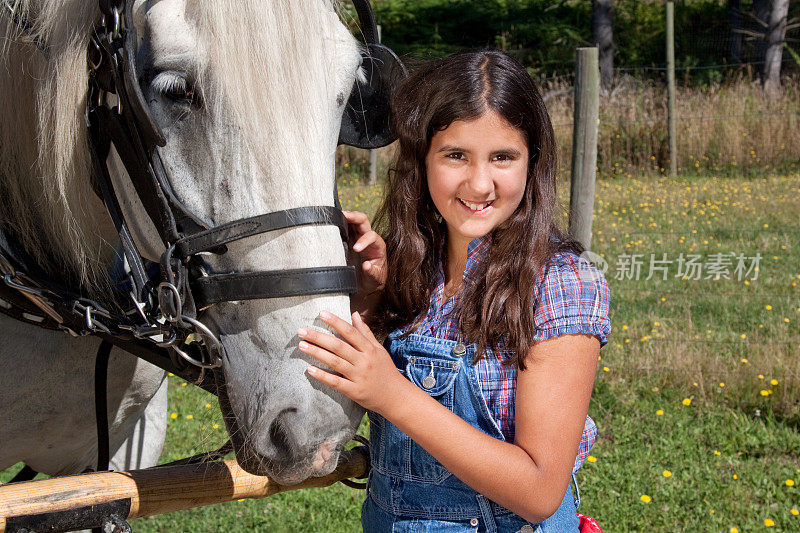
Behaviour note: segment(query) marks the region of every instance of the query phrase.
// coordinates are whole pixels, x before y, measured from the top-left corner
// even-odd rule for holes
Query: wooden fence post
[[[598,51],[597,47],[577,49],[574,103],[574,121],[569,224],[569,233],[588,250],[590,247],[595,185],[597,166],[597,145],[599,117],[599,84]]]
[[[671,177],[677,176],[677,155],[676,116],[675,107],[676,103],[675,71],[674,40],[674,1],[668,0],[666,4],[666,44],[668,99],[668,135],[670,163],[669,168]]]

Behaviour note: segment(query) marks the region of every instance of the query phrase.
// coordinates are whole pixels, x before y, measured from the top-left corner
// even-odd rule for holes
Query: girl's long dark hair
[[[398,327],[417,324],[428,310],[436,264],[446,235],[446,227],[435,207],[428,191],[425,160],[433,135],[457,120],[472,120],[492,110],[523,132],[527,140],[529,152],[527,183],[522,201],[511,217],[492,231],[489,253],[466,283],[458,307],[460,332],[465,339],[478,343],[478,357],[487,346],[509,350],[515,355],[507,363],[516,363],[522,370],[534,339],[535,282],[553,254],[566,249],[581,254],[581,245],[568,238],[555,224],[556,194],[556,148],[553,129],[542,98],[524,67],[502,52],[496,50],[463,51],[446,58],[430,61],[402,82],[395,91],[392,106],[399,143],[396,159],[387,179],[386,195],[376,217],[376,226],[387,243],[387,282],[380,305],[371,322],[376,332],[385,335]]]

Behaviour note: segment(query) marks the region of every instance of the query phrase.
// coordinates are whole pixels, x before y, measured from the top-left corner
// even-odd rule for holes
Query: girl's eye
[[[511,155],[507,154],[497,154],[492,160],[504,162],[509,161],[513,161],[514,159]]]
[[[459,152],[454,152],[447,154],[447,158],[455,160],[460,160],[465,158],[464,154]]]
[[[153,80],[152,85],[153,89],[157,92],[176,102],[196,106],[201,105],[201,99],[199,94],[194,85],[190,82],[182,75],[178,73],[169,71],[159,73]]]

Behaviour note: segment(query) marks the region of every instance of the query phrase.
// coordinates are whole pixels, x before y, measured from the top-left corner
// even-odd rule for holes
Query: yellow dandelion
[[[714,455],[719,456],[721,455],[721,452],[717,450],[714,450]]]
[[[797,511],[799,510],[793,508],[793,509],[790,510],[790,512],[793,516],[797,516],[800,515],[800,511]]]
[[[170,418],[173,419],[177,419],[178,415],[178,414],[173,412],[173,413],[170,414]]]
[[[181,387],[186,387],[188,385],[187,382],[183,382],[182,384],[181,382]]]
[[[604,372],[608,372],[610,371],[609,367],[605,366],[604,365],[603,370]]]
[[[764,521],[764,525],[767,527],[772,527],[776,524],[775,523],[773,520],[769,519],[765,519]]]
[[[174,373],[170,372],[168,374],[169,377],[173,377],[175,376]]]
[[[771,391],[769,390],[761,390],[760,393],[760,395],[765,397],[769,395]]]
[[[708,512],[710,512],[710,514],[714,514],[716,512],[714,511],[716,510],[712,509]]]
[[[743,339],[746,339],[746,334],[743,333],[739,336]]]
[[[640,496],[640,500],[645,503],[650,503],[651,501],[651,497],[645,494],[644,494]]]
[[[623,325],[622,328],[623,330],[627,330],[628,328],[628,326],[627,325]]]
[[[795,485],[795,481],[792,479],[787,479],[785,482],[786,486],[792,487]]]
[[[764,375],[762,374],[758,374],[758,379],[764,379]]]
[[[242,498],[243,499],[238,499],[237,502],[242,502],[246,500]]]
[[[591,455],[589,455],[586,460],[591,463],[595,463],[597,460],[597,458]]]
[[[770,380],[770,384],[774,386],[778,384],[778,380],[774,379],[771,379],[773,380]]]
[[[733,527],[729,529],[729,533],[739,533],[739,530],[737,528]]]
[[[189,420],[193,419],[193,415],[189,414],[188,416],[187,414],[185,418]]]
[[[766,305],[765,308],[767,310],[772,310],[772,306],[770,305]]]
[[[672,476],[672,472],[668,470],[664,470],[662,473],[662,474],[664,477],[668,477]]]
[[[734,480],[737,480],[738,479],[738,475],[737,474],[733,474],[733,476],[732,476]]]
[[[660,409],[659,408],[656,412],[656,415],[661,416],[664,414],[664,411]]]
[[[741,361],[741,363],[746,364],[748,363],[748,359],[744,358],[742,358]]]
[[[725,383],[724,382],[720,382],[719,385],[720,388],[725,387]]]
[[[211,404],[210,403],[206,403],[205,406],[206,410],[207,409],[211,408]]]
[[[211,427],[214,429],[218,429],[219,427],[219,425],[217,424],[215,424]]]
[[[690,398],[686,398],[682,400],[682,404],[686,406],[692,405],[691,404],[691,400]]]

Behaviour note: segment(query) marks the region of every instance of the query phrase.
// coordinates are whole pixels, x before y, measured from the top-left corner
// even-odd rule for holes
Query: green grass
[[[672,180],[656,177],[600,176],[597,181],[593,249],[610,263],[606,273],[612,292],[612,335],[601,356],[590,413],[600,429],[591,457],[578,475],[583,500],[581,511],[596,518],[606,532],[629,531],[800,531],[800,517],[790,513],[800,509],[800,288],[800,174],[740,177],[685,176]],[[138,532],[206,531],[359,531],[361,492],[339,485],[277,495],[267,499],[229,503],[132,522]],[[170,418],[163,462],[220,446],[226,437],[214,398],[172,377],[170,381]],[[699,254],[705,263],[710,253],[762,254],[758,278],[686,280],[675,276],[677,265],[672,263],[667,280],[645,279],[651,252],[675,260],[681,254]],[[373,213],[382,190],[360,184],[360,165],[351,165],[338,176],[343,207]],[[645,254],[642,279],[616,279],[621,254]],[[566,207],[568,186],[561,184],[562,202]],[[7,480],[16,468],[0,475]]]

